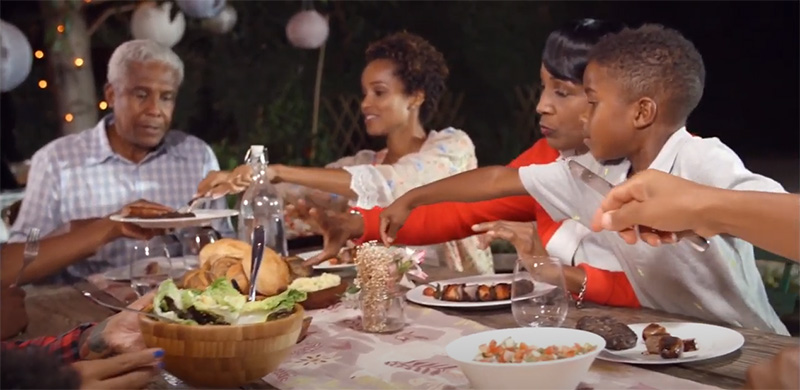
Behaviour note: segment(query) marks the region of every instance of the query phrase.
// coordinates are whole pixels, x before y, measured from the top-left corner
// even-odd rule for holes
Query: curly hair
[[[401,80],[407,94],[423,91],[426,96],[420,108],[420,119],[423,123],[429,121],[436,109],[439,101],[446,89],[445,82],[449,74],[449,70],[442,54],[424,38],[407,32],[400,32],[388,36],[369,45],[366,51],[366,59],[367,63],[380,59],[390,60],[396,66],[395,75]]]
[[[647,24],[635,29],[626,28],[615,34],[608,35],[599,41],[590,52],[590,61],[610,71],[610,75],[618,81],[631,100],[648,96],[659,102],[664,102],[663,107],[672,120],[684,121],[698,105],[703,94],[706,73],[702,57],[693,44],[678,31],[655,24]]]

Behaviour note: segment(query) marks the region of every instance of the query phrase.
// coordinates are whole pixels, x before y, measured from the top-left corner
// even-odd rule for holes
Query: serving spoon
[[[256,297],[257,276],[259,272],[262,263],[265,243],[266,239],[265,229],[264,229],[263,225],[257,225],[253,231],[253,236],[251,264],[251,272],[250,279],[251,283],[248,298],[250,302],[255,301]]]
[[[142,314],[151,318],[162,321],[172,323],[178,324],[180,322],[153,313],[147,312],[126,307],[118,306],[109,304],[101,301],[93,296],[90,292],[86,291],[82,291],[82,295],[99,305],[113,310],[122,311],[128,311]]]

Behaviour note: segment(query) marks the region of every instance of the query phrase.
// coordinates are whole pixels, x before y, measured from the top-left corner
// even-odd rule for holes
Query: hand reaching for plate
[[[212,171],[199,184],[196,192],[195,197],[202,196],[206,196],[214,198],[219,198],[229,194],[236,194],[242,192],[247,189],[252,182],[252,168],[248,165],[240,165],[232,171]]]
[[[288,206],[287,210],[289,214],[297,218],[301,218],[311,225],[314,230],[323,235],[324,242],[322,251],[317,255],[305,261],[303,265],[307,266],[316,265],[326,260],[337,256],[343,248],[345,248],[348,240],[360,237],[363,233],[363,220],[360,215],[348,212],[342,212],[330,210],[323,210],[316,207],[309,207],[308,203],[303,200],[299,200],[295,205]]]
[[[385,208],[383,210],[380,214],[380,226],[381,238],[385,245],[391,245],[396,237],[399,230],[400,230],[410,214],[413,207],[408,203],[407,194],[396,199],[392,204]]]

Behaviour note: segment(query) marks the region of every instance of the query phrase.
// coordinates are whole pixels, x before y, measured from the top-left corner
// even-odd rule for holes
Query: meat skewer
[[[477,284],[452,284],[444,285],[438,284],[434,286],[430,285],[423,290],[423,295],[441,300],[455,302],[484,302],[508,300],[511,294],[511,285],[508,283],[500,283],[495,285]]]

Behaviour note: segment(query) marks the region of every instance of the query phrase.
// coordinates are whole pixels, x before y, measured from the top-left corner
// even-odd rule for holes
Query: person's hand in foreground
[[[161,360],[164,354],[163,350],[155,348],[125,353],[111,357],[95,360],[85,360],[72,363],[71,367],[80,375],[81,390],[110,389],[144,389],[159,372],[163,364]]]
[[[779,389],[793,390],[800,389],[800,347],[794,347],[783,350],[770,360],[762,363],[751,366],[747,369],[745,389],[762,389],[766,390]]]
[[[82,359],[99,359],[107,357],[113,354],[136,352],[146,349],[146,347],[140,331],[138,314],[130,311],[122,311],[104,320],[85,332],[84,338],[81,342],[80,355]],[[155,295],[155,291],[152,291],[131,304],[127,307],[138,310],[142,310],[151,303]]]
[[[635,175],[628,180],[612,189],[602,202],[600,208],[594,216],[591,226],[594,231],[606,230],[617,231],[628,244],[635,244],[639,238],[651,245],[657,246],[663,243],[674,243],[677,239],[675,232],[691,230],[703,237],[710,237],[720,233],[713,230],[701,220],[699,209],[705,197],[713,196],[709,188],[664,172],[653,170],[647,170]],[[637,238],[636,226],[640,226]]]

